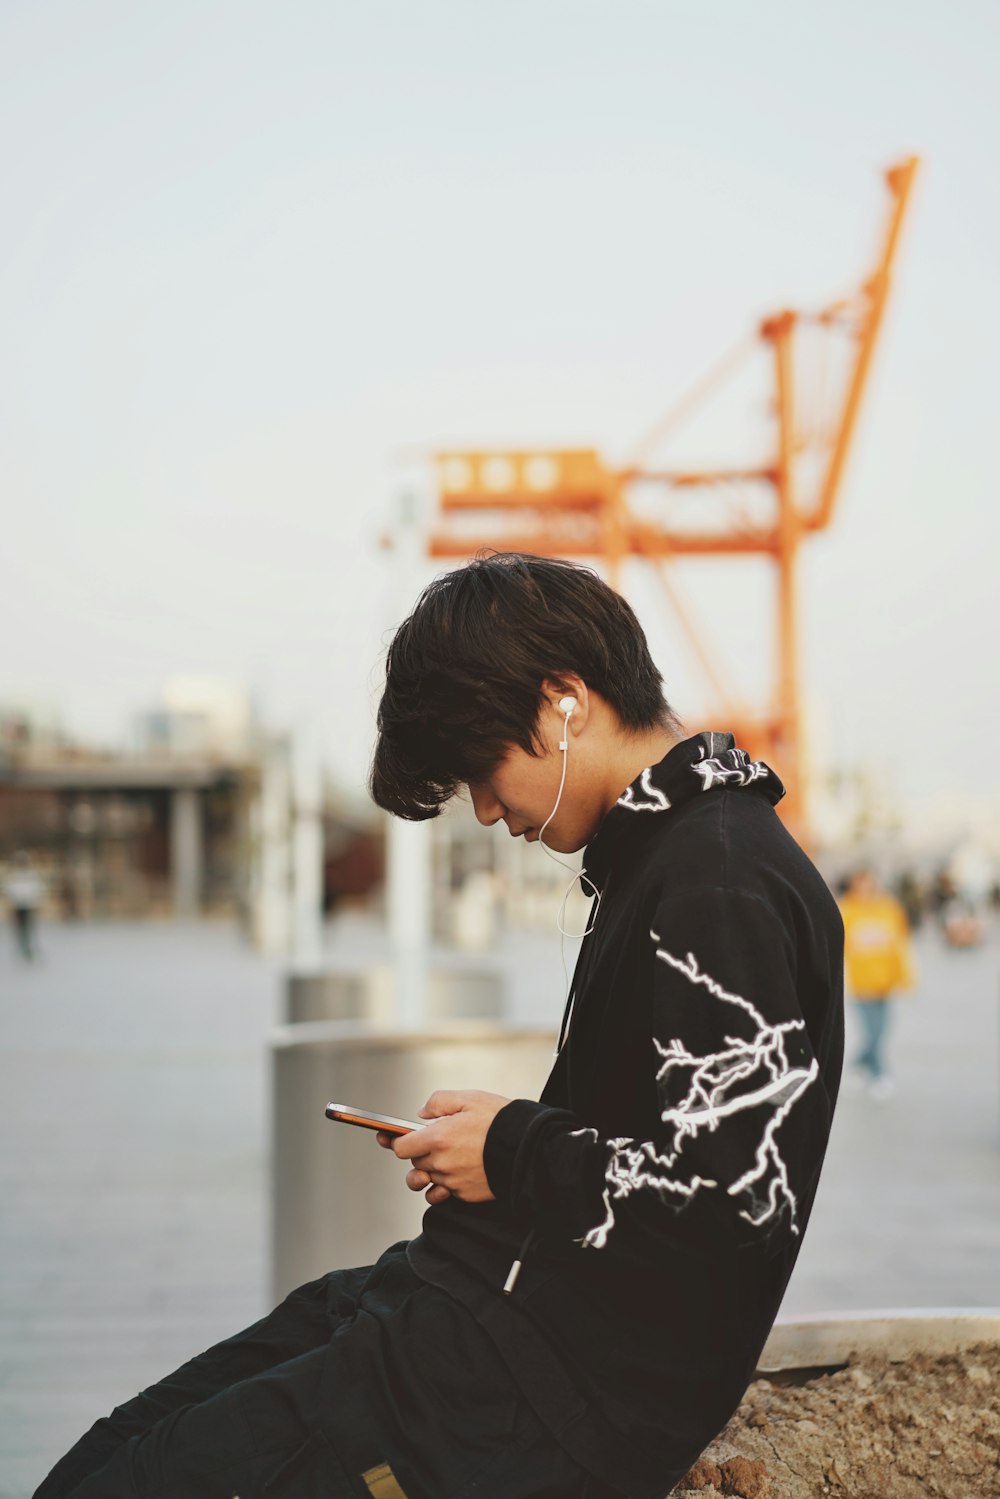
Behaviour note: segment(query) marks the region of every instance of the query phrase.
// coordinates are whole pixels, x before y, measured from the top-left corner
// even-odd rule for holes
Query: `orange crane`
[[[919,160],[914,156],[888,169],[889,207],[877,265],[853,294],[811,313],[784,310],[762,320],[755,333],[655,425],[625,466],[611,467],[594,449],[452,450],[435,453],[439,510],[427,543],[431,557],[467,558],[483,548],[595,559],[616,588],[627,557],[650,562],[716,694],[720,719],[753,754],[765,756],[784,779],[790,793],[782,805],[792,830],[808,841],[803,794],[797,583],[798,554],[804,538],[830,524],[860,409],[890,286],[890,275]],[[726,685],[722,669],[678,591],[674,563],[685,556],[759,556],[773,561],[776,590],[776,662],[770,701],[754,711]],[[652,459],[670,433],[726,379],[749,350],[764,348],[773,378],[775,426],[773,452],[766,463],[702,470],[653,466]],[[837,337],[843,359],[840,386],[808,422],[800,358],[809,343],[825,347]],[[654,517],[632,501],[640,485],[660,496]],[[699,512],[692,527],[688,507],[679,502],[697,490]]]

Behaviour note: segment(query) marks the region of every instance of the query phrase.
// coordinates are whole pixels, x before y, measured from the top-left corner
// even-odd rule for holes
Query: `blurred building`
[[[169,710],[147,716],[159,733],[145,730],[134,752],[115,753],[76,742],[37,724],[23,712],[0,710],[0,858],[7,860],[18,848],[29,848],[47,886],[49,914],[70,918],[213,914],[245,910],[248,893],[248,833],[250,808],[259,790],[260,770],[247,745],[241,753],[223,753],[205,733],[193,740],[182,714],[172,720]]]
[[[238,684],[214,677],[183,675],[169,678],[163,692],[161,705],[138,715],[135,720],[134,741],[137,753],[149,755],[194,755],[241,760],[251,757],[257,740],[254,714],[249,694]]]
[[[47,920],[128,919],[218,917],[238,920],[251,940],[264,951],[279,956],[296,950],[296,881],[303,820],[318,821],[318,893],[305,898],[322,906],[316,920],[354,905],[377,917],[385,914],[388,818],[377,810],[360,786],[332,788],[317,771],[316,788],[303,785],[290,736],[265,730],[241,685],[211,677],[179,676],[169,679],[159,702],[133,716],[127,749],[111,750],[82,742],[65,732],[51,706],[0,704],[0,876],[16,851],[27,850],[45,885]],[[430,940],[469,951],[487,950],[510,929],[554,931],[571,874],[537,847],[478,824],[469,800],[459,796],[429,828]],[[589,902],[574,889],[563,919],[568,930],[584,930]]]
[[[52,919],[226,916],[238,918],[254,941],[272,953],[288,950],[292,941],[291,912],[295,878],[293,850],[296,804],[289,736],[265,732],[256,724],[246,695],[231,685],[184,677],[169,683],[162,704],[136,717],[130,750],[115,752],[76,742],[45,717],[22,708],[0,708],[0,867],[19,849],[29,850],[46,887],[45,915]],[[324,905],[328,910],[338,899],[367,897],[380,885],[383,873],[382,831],[374,815],[345,815],[332,802],[322,808]]]

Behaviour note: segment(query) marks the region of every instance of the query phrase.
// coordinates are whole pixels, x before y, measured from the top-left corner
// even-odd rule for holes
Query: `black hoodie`
[[[828,887],[773,811],[784,790],[774,772],[736,748],[730,735],[704,733],[683,742],[626,789],[587,848],[583,865],[602,897],[577,964],[562,1047],[539,1102],[516,1099],[499,1112],[487,1136],[484,1165],[496,1202],[472,1205],[452,1200],[429,1210],[408,1254],[416,1273],[459,1299],[488,1330],[531,1406],[578,1463],[635,1499],[661,1499],[724,1424],[742,1396],[779,1307],[808,1220],[830,1129],[843,1052],[842,922]]]

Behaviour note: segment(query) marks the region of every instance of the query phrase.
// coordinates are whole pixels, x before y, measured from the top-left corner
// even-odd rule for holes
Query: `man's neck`
[[[681,742],[681,738],[663,727],[644,731],[621,741],[619,752],[610,758],[606,783],[605,812],[609,811],[625,790],[646,767],[659,763],[674,746]]]

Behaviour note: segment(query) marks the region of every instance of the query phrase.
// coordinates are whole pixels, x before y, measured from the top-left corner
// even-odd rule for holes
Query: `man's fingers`
[[[427,1173],[419,1169],[408,1172],[406,1178],[406,1184],[410,1190],[416,1192],[425,1191],[427,1202],[431,1205],[436,1205],[445,1201],[452,1196],[451,1190],[440,1182],[435,1183]]]
[[[424,1127],[399,1136],[394,1137],[391,1148],[400,1159],[409,1160],[428,1154],[437,1142],[437,1137],[430,1135],[431,1126]]]
[[[436,1090],[428,1099],[419,1112],[419,1118],[432,1119],[459,1112],[466,1106],[466,1092],[459,1090]]]

